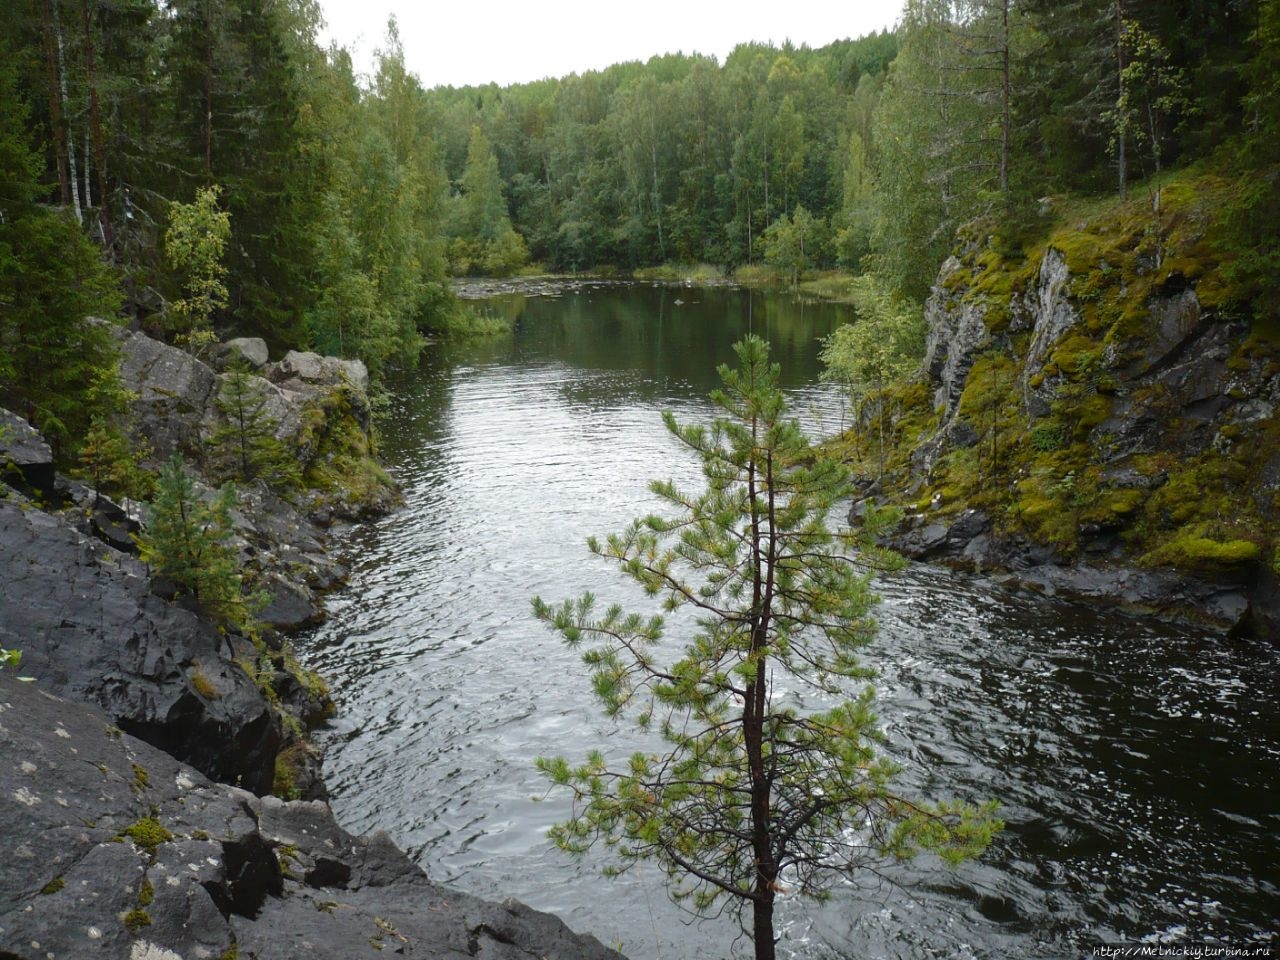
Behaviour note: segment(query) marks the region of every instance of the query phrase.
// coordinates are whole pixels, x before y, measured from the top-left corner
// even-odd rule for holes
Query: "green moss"
[[[149,777],[148,772],[144,768],[137,764],[133,764],[132,768],[134,776],[134,788],[136,792],[141,792],[149,786]]]
[[[154,888],[148,877],[144,877],[139,889],[138,902],[141,906],[148,906],[152,904],[154,900]]]
[[[1183,531],[1154,550],[1140,558],[1145,565],[1168,566],[1196,570],[1210,570],[1217,567],[1237,565],[1258,560],[1263,553],[1259,543],[1242,539],[1220,540],[1198,535],[1196,526]]]
[[[155,817],[146,817],[140,819],[123,830],[119,836],[129,838],[139,847],[146,850],[154,856],[159,844],[171,841],[174,837]]]
[[[1148,497],[1148,491],[1138,488],[1116,488],[1100,491],[1097,499],[1081,516],[1081,520],[1086,522],[1103,523],[1113,522],[1130,516],[1138,510]]]
[[[1056,345],[1049,356],[1050,361],[1057,366],[1058,370],[1076,379],[1086,377],[1099,366],[1102,355],[1102,347],[1091,338],[1076,333],[1065,338]]]
[[[41,888],[40,893],[44,895],[50,895],[58,893],[65,888],[65,880],[61,875],[51,880]]]
[[[139,930],[152,924],[152,920],[149,914],[144,910],[140,908],[129,911],[123,918],[124,926],[132,933],[136,934]]]
[[[300,792],[296,784],[297,767],[295,754],[291,752],[301,748],[295,746],[282,751],[275,758],[272,794],[285,800],[295,800],[300,798]]]
[[[219,960],[238,960],[238,944],[234,943],[220,955]]]

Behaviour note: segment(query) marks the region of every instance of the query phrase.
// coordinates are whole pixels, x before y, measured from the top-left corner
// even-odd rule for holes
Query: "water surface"
[[[662,875],[645,867],[610,882],[597,874],[604,857],[575,861],[551,847],[544,831],[568,812],[567,798],[546,791],[532,758],[602,746],[626,754],[635,734],[604,719],[592,702],[585,667],[530,615],[529,598],[562,599],[586,590],[645,609],[643,596],[583,546],[586,536],[616,531],[654,505],[645,485],[656,476],[696,483],[697,465],[661,425],[660,410],[686,420],[707,418],[715,365],[731,360],[730,344],[749,329],[771,340],[793,405],[813,432],[837,428],[844,410],[838,394],[818,383],[817,340],[849,316],[840,308],[730,290],[586,284],[555,297],[503,297],[489,306],[518,320],[513,338],[469,348],[433,348],[416,374],[397,383],[384,449],[407,495],[405,510],[349,534],[353,580],[330,604],[332,619],[304,643],[305,658],[332,680],[340,716],[327,738],[326,774],[340,821],[356,832],[384,828],[435,878],[489,898],[517,897],[639,958],[712,958],[751,953],[729,918],[694,924],[665,898]],[[933,797],[1000,798],[1009,827],[982,862],[953,871],[923,861],[841,886],[829,904],[783,903],[783,955],[806,957],[1075,957],[1093,943],[1120,940],[1265,942],[1276,929],[1280,737],[1275,648],[1209,639],[1196,632],[1013,593],[921,566],[881,585],[883,634],[868,657],[878,669],[879,714],[907,786]]]

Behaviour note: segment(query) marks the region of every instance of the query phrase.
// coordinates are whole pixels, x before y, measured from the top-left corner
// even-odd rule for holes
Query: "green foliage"
[[[21,664],[21,651],[17,650],[10,650],[0,647],[0,671],[6,668],[15,669]]]
[[[172,202],[169,207],[169,226],[165,236],[165,260],[179,278],[182,296],[169,304],[168,327],[184,337],[212,330],[214,315],[227,307],[229,294],[226,284],[227,269],[223,262],[224,251],[231,234],[230,212],[218,208],[220,189],[216,186],[199,188],[192,203]]]
[[[741,367],[719,369],[725,386],[711,395],[722,414],[710,426],[678,424],[668,413],[667,428],[701,460],[706,487],[696,493],[659,480],[650,486],[671,512],[647,516],[589,548],[642,586],[667,614],[688,606],[697,619],[680,655],[664,639],[664,616],[627,613],[617,604],[598,614],[592,594],[554,607],[535,597],[534,615],[560,632],[589,668],[596,697],[609,716],[628,715],[664,742],[664,750],[613,762],[595,750],[576,768],[563,758],[541,758],[537,765],[552,782],[573,792],[575,814],[550,834],[563,849],[580,852],[601,841],[616,851],[624,868],[637,859],[655,859],[672,878],[674,895],[704,913],[727,895],[736,909],[751,905],[757,957],[773,957],[772,905],[782,876],[802,893],[820,895],[829,877],[858,869],[880,856],[907,856],[921,847],[958,859],[979,854],[999,826],[990,807],[913,804],[898,797],[889,786],[897,768],[874,749],[878,736],[869,687],[852,693],[870,675],[856,654],[875,634],[868,570],[892,568],[898,560],[870,546],[874,516],[864,538],[828,529],[828,518],[851,487],[844,466],[815,452],[787,410],[765,342],[752,335],[735,346]],[[846,701],[826,711],[809,711],[782,691],[801,687]],[[847,553],[859,547],[862,564],[851,563]]]
[[[1064,444],[1066,437],[1066,432],[1062,424],[1052,422],[1050,423],[1041,423],[1032,428],[1028,435],[1028,439],[1032,447],[1038,452],[1050,452],[1060,449]]]
[[[766,263],[783,273],[789,278],[791,286],[796,286],[812,260],[816,258],[820,246],[819,237],[822,227],[803,206],[797,206],[793,214],[781,216],[770,225],[763,235],[764,258]]]
[[[479,309],[471,305],[460,305],[455,309],[444,314],[430,332],[444,339],[453,341],[470,340],[507,335],[511,333],[513,326],[512,320],[487,310]]]
[[[117,355],[109,323],[89,321],[89,316],[112,317],[120,302],[115,276],[69,214],[32,207],[17,212],[12,219],[0,218],[0,404],[24,414],[47,438],[59,454],[72,454],[87,432],[92,417],[115,412],[104,386],[116,380]]]
[[[909,377],[916,369],[923,354],[925,330],[922,311],[918,305],[897,294],[882,280],[872,273],[853,278],[850,288],[850,297],[857,314],[857,321],[842,326],[824,340],[820,358],[826,366],[824,378],[844,385],[855,399],[862,399],[869,391]]]
[[[214,616],[245,629],[252,627],[250,604],[244,593],[239,560],[233,541],[234,531],[231,513],[235,503],[235,486],[226,484],[208,500],[201,497],[180,456],[176,454],[161,471],[148,525],[138,540],[141,558],[159,575],[167,578]]]

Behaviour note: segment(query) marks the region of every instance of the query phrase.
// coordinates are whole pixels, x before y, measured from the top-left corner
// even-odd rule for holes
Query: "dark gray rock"
[[[324,803],[286,802],[213,783],[171,757],[115,730],[101,713],[0,675],[0,823],[0,956],[32,960],[90,955],[121,960],[165,960],[236,955],[243,960],[351,960],[388,954],[428,959],[491,957],[506,960],[623,960],[591,937],[575,935],[559,920],[511,900],[497,905],[434,884],[383,834],[357,838],[340,828]]]
[[[1201,330],[1204,318],[1200,303],[1193,289],[1188,288],[1173,296],[1156,298],[1147,305],[1151,322],[1144,329],[1139,356],[1130,365],[1129,374],[1136,377],[1168,364],[1172,358],[1182,353],[1194,334]]]
[[[165,461],[176,451],[197,459],[201,451],[202,436],[201,425],[206,419],[216,396],[217,378],[212,368],[185,352],[152,339],[144,334],[120,331],[122,356],[120,370],[122,385],[138,395],[131,407],[137,419],[136,434],[145,440],[158,460]]]
[[[121,727],[187,761],[209,775],[264,792],[271,787],[281,734],[278,720],[252,679],[235,662],[230,639],[194,614],[155,595],[145,567],[134,558],[114,550],[74,529],[65,519],[42,512],[14,493],[0,502],[0,646],[23,651],[23,672],[36,678],[48,691],[99,705]]]
[[[1244,588],[1202,581],[1169,570],[1142,570],[1122,566],[1103,567],[1080,564],[1073,566],[1040,565],[1018,572],[1009,582],[1044,594],[1122,607],[1132,612],[1184,620],[1196,620],[1225,633],[1234,632],[1242,627],[1249,610],[1248,596]]]
[[[391,510],[398,498],[390,486],[378,497],[357,499],[345,491],[314,492],[296,501],[285,500],[261,481],[238,484],[237,533],[244,545],[244,559],[262,578],[271,596],[263,620],[272,626],[292,630],[323,618],[319,593],[343,582],[346,570],[326,550],[321,524],[365,518]],[[224,419],[217,403],[229,379],[196,357],[141,334],[121,333],[122,379],[139,397],[132,409],[134,435],[151,448],[153,466],[177,452],[212,476],[227,476],[229,463],[208,443]],[[305,470],[316,457],[326,429],[317,426],[315,413],[340,391],[342,415],[349,414],[360,428],[368,431],[372,414],[363,391],[368,387],[368,373],[363,363],[292,351],[279,364],[265,364],[265,344],[251,338],[222,344],[216,351],[224,358],[231,352],[245,353],[253,362],[262,359],[264,376],[249,377],[249,390],[275,434]],[[114,545],[129,549],[123,538],[137,530],[104,515],[101,534]]]
[[[52,489],[56,477],[51,448],[41,435],[23,419],[7,410],[0,408],[0,478],[33,491],[48,491]]]

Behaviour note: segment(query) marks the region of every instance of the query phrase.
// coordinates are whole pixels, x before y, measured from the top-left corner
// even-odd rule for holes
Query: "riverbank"
[[[285,441],[303,479],[302,489],[276,490],[265,476],[244,485],[235,509],[235,552],[263,601],[253,630],[211,620],[193,598],[157,576],[138,558],[136,541],[146,511],[128,499],[116,502],[58,472],[49,445],[19,417],[0,413],[0,648],[21,650],[20,684],[7,668],[0,677],[0,815],[8,826],[0,840],[0,955],[22,959],[97,954],[114,957],[356,957],[391,949],[443,957],[495,956],[618,957],[588,937],[578,938],[556,919],[510,903],[495,906],[434,885],[386,837],[356,838],[341,829],[322,800],[328,795],[307,736],[333,709],[324,682],[298,665],[284,633],[321,618],[320,595],[345,580],[346,568],[331,552],[333,532],[388,511],[397,500],[393,485],[372,460],[363,364],[293,352],[271,365],[259,341],[229,347],[252,367],[251,391],[266,399],[277,440]],[[153,465],[178,452],[206,468],[228,372],[138,334],[121,334],[122,377],[135,395],[130,423]]]

